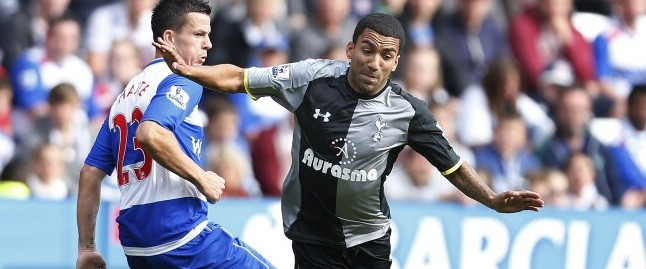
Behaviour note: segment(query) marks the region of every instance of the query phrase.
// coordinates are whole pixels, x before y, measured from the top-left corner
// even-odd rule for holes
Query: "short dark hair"
[[[391,37],[399,39],[399,49],[398,54],[401,54],[405,40],[405,33],[403,28],[401,24],[397,19],[390,15],[383,13],[374,13],[365,16],[358,22],[353,34],[352,42],[356,43],[360,34],[364,32],[366,28],[370,29],[384,36]]]
[[[160,0],[158,4],[154,7],[151,20],[151,26],[153,34],[153,38],[161,37],[166,30],[177,30],[181,28],[185,22],[185,18],[188,13],[202,13],[210,16],[211,12],[211,7],[207,1],[203,0]]]
[[[629,105],[633,103],[636,99],[638,95],[646,95],[646,84],[639,84],[633,86],[631,91],[628,97],[628,103]]]

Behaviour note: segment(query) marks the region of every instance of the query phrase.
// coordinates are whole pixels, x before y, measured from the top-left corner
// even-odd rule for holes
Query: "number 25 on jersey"
[[[138,181],[142,181],[148,178],[152,170],[152,157],[144,151],[135,135],[138,125],[140,124],[143,117],[143,113],[140,108],[136,107],[132,112],[131,118],[131,122],[127,122],[127,118],[124,114],[120,113],[114,116],[112,120],[116,131],[119,132],[119,145],[117,169],[118,183],[119,187],[130,184],[130,174],[129,170],[132,169]],[[123,171],[125,167],[127,171]]]

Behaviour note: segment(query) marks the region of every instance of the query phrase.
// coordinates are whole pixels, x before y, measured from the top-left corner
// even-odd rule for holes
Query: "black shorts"
[[[293,241],[292,246],[295,257],[295,269],[316,269],[314,268],[329,269],[386,269],[390,268],[392,262],[390,258],[391,247],[390,242],[391,230],[389,229],[385,235],[380,238],[352,247],[345,249],[334,248],[325,246]]]

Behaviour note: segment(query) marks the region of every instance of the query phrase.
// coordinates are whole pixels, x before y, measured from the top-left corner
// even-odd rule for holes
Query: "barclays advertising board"
[[[584,212],[546,208],[540,212],[525,212],[514,214],[500,214],[480,206],[470,207],[442,204],[391,203],[393,218],[392,244],[393,248],[393,268],[417,269],[436,268],[444,269],[457,268],[509,268],[517,269],[532,268],[603,269],[625,268],[646,269],[646,254],[644,233],[646,226],[646,210],[634,211],[612,210],[600,212],[590,211]],[[77,244],[75,214],[76,206],[73,201],[58,203],[0,201],[0,268],[74,268]],[[232,234],[237,235],[261,252],[279,268],[294,268],[290,242],[283,234],[279,201],[265,199],[260,200],[225,200],[212,207],[210,218],[226,227]],[[114,219],[118,211],[118,203],[103,203],[97,225],[97,241],[111,268],[128,268],[117,238],[117,228]]]

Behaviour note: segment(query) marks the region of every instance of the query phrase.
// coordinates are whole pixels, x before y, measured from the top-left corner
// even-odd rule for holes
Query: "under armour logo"
[[[386,122],[384,121],[383,120],[381,116],[379,115],[375,123],[375,124],[377,128],[377,132],[372,135],[372,140],[376,142],[380,141],[382,138],[382,134],[381,132],[382,128],[386,126]]]
[[[327,112],[324,114],[320,113],[321,109],[315,109],[315,114],[314,112],[313,117],[317,120],[319,116],[322,117],[324,122],[329,122],[329,117],[332,115],[328,112]]]

